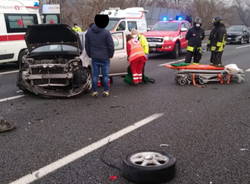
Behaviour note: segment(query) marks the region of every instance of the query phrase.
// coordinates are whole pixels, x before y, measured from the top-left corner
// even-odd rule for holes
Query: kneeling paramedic
[[[202,22],[201,18],[197,17],[196,17],[194,21],[193,26],[190,30],[189,28],[187,35],[186,33],[186,40],[188,40],[187,54],[186,55],[185,62],[187,63],[191,63],[193,57],[193,62],[195,63],[199,63],[201,59],[202,55],[202,41],[205,37],[205,33],[203,29],[201,28],[202,24]]]
[[[132,75],[133,84],[137,84],[142,83],[143,75],[143,71],[144,65],[147,60],[146,56],[142,47],[139,41],[131,36],[132,35],[128,35],[127,38],[127,48],[128,60],[130,64],[130,68]]]

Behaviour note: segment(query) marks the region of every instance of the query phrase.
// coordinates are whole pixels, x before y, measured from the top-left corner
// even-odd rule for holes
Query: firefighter
[[[203,29],[201,28],[202,24],[202,22],[201,18],[197,17],[196,17],[193,24],[193,27],[190,29],[189,30],[186,35],[186,40],[188,40],[187,52],[185,60],[186,63],[191,63],[193,57],[193,62],[195,63],[199,63],[201,59],[202,55],[202,41],[205,37],[205,33]]]
[[[72,28],[75,32],[82,32],[82,30],[75,22],[74,25]]]
[[[132,78],[133,84],[137,84],[142,83],[143,75],[143,69],[144,65],[147,60],[146,56],[142,47],[139,41],[131,36],[132,35],[128,35],[127,38],[127,48],[128,60],[130,64],[130,70],[132,74]]]
[[[213,65],[218,66],[222,66],[222,57],[223,53],[226,43],[226,36],[227,34],[225,26],[223,23],[222,19],[220,17],[216,17],[213,19],[213,23],[214,27],[210,34],[208,44],[206,49],[211,51],[211,56],[210,63]]]

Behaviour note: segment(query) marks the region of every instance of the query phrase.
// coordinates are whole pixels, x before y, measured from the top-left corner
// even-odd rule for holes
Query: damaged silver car
[[[84,67],[80,58],[82,51],[82,46],[78,34],[73,31],[68,25],[60,24],[45,24],[43,25],[33,25],[28,27],[25,39],[27,46],[27,51],[19,65],[19,71],[17,83],[17,86],[24,91],[28,91],[37,95],[57,97],[71,97],[79,94],[85,91],[91,91],[91,73],[90,68]]]

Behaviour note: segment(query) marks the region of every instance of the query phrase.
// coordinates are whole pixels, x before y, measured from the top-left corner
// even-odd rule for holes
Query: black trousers
[[[212,51],[211,54],[210,62],[215,65],[223,64],[222,63],[222,58],[223,52],[220,52]]]
[[[192,62],[192,58],[193,58],[193,62],[198,63],[199,63],[202,57],[201,50],[197,48],[195,48],[194,52],[187,51],[186,58],[185,56],[185,61],[186,63],[190,63]]]

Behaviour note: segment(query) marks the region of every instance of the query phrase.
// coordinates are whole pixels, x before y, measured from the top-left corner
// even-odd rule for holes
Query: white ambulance
[[[60,23],[60,4],[43,4],[42,9],[42,15],[43,23],[48,24],[55,24]]]
[[[31,25],[41,23],[39,12],[39,0],[0,0],[0,63],[14,62],[20,60],[22,57],[26,48],[26,44],[24,40],[24,36],[28,25]]]
[[[142,33],[147,31],[147,27],[146,16],[147,11],[143,9],[145,8],[139,7],[133,7],[131,8],[124,9],[116,8],[110,8],[109,10],[105,10],[101,12],[101,14],[105,14],[109,16],[110,20],[109,25],[105,28],[108,30],[112,32],[119,31],[124,31],[127,35],[133,29],[137,29],[138,31]]]

